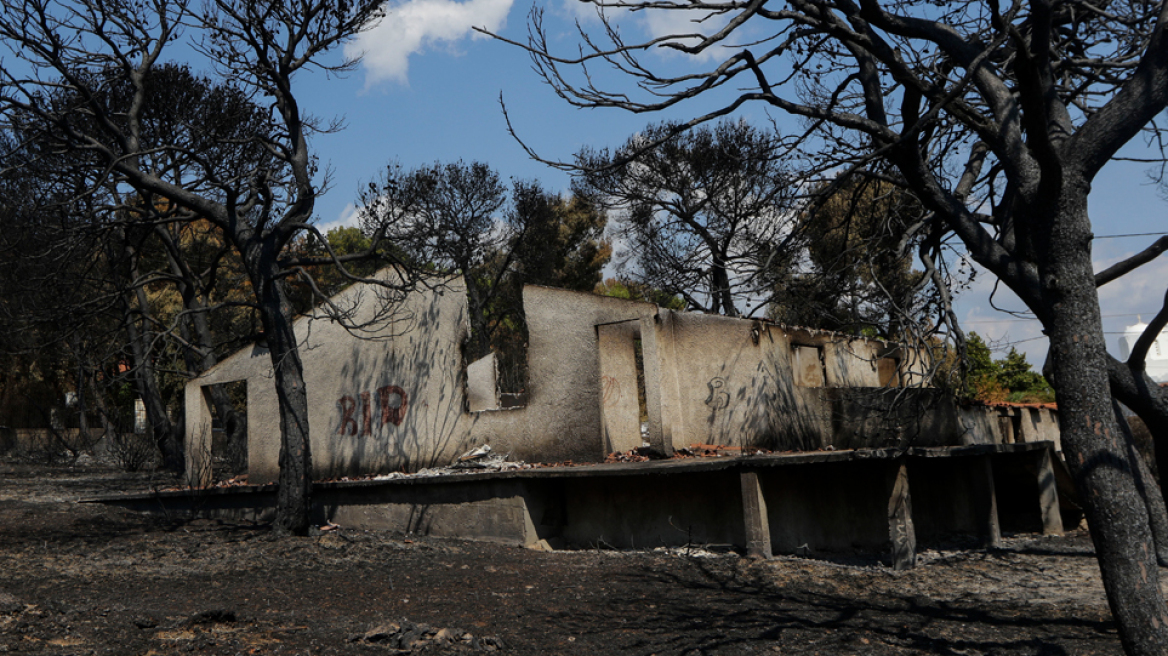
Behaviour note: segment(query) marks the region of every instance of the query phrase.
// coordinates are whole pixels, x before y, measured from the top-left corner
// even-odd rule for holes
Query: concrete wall
[[[910,442],[917,445],[953,444],[958,429],[954,405],[932,390],[881,387],[881,375],[893,385],[911,376],[892,348],[880,341],[805,330],[788,330],[761,322],[711,315],[662,311],[655,325],[660,356],[660,380],[650,379],[647,385],[660,387],[665,429],[675,448],[696,444],[716,444],[786,451],[889,446]]]
[[[456,280],[445,287],[414,293],[383,317],[385,306],[376,287],[353,287],[333,299],[340,308],[354,308],[353,323],[376,322],[354,332],[324,317],[304,317],[296,322],[308,396],[314,477],[327,478],[360,472],[378,472],[428,466],[446,459],[466,445],[465,384],[460,347],[466,334],[465,292]],[[280,440],[277,402],[271,375],[272,366],[267,348],[253,346],[236,353],[186,386],[187,455],[189,472],[206,472],[211,414],[204,387],[211,384],[241,380],[247,381],[248,446],[249,482],[260,483],[276,480]]]
[[[569,545],[580,547],[645,548],[666,545],[727,545],[743,543],[742,516],[738,477],[735,471],[694,473],[682,476],[626,476],[571,479],[562,482],[563,524],[555,534]]]
[[[1016,407],[1017,418],[1014,422],[1016,433],[1015,440],[1019,442],[1028,442],[1049,441],[1053,443],[1055,452],[1061,454],[1061,435],[1056,411],[1046,407]]]
[[[897,348],[880,341],[805,330],[790,330],[752,320],[661,310],[652,304],[536,286],[524,288],[525,315],[529,330],[527,406],[503,409],[493,383],[497,368],[491,356],[467,366],[462,351],[468,332],[465,289],[458,279],[413,293],[383,317],[386,306],[374,287],[353,287],[332,300],[336,306],[354,309],[354,323],[380,320],[362,331],[350,331],[323,316],[297,320],[308,395],[314,476],[323,479],[445,465],[472,447],[488,442],[495,451],[523,461],[597,461],[609,453],[649,445],[664,455],[692,444],[716,444],[793,451],[911,445],[1003,444],[995,414],[961,411],[933,390],[896,386],[913,378],[914,366]],[[205,389],[210,384],[247,381],[249,483],[275,481],[280,445],[277,405],[268,350],[254,345],[236,353],[186,386],[188,467],[193,479],[209,482],[211,412]],[[1050,439],[1051,417],[1040,414],[1019,424],[1026,439]]]
[[[528,396],[526,408],[476,413],[470,420],[469,442],[475,443],[489,442],[496,451],[510,454],[514,459],[532,461],[595,461],[604,457],[602,413],[601,409],[602,383],[598,325],[632,321],[638,325],[651,326],[657,309],[653,304],[599,296],[593,294],[528,285],[524,290],[524,308],[529,331],[528,356]]]
[[[525,408],[470,412],[462,347],[467,333],[465,288],[453,279],[443,287],[415,292],[374,327],[355,333],[323,317],[304,317],[297,321],[309,404],[314,477],[321,478],[416,469],[447,463],[477,444],[491,443],[495,450],[522,460],[596,460],[603,456],[599,399],[601,386],[596,325],[641,317],[651,322],[656,306],[540,287],[526,287],[524,294],[529,330],[529,402]],[[267,348],[252,346],[238,352],[188,384],[185,390],[188,470],[198,480],[209,482],[211,411],[204,387],[217,383],[247,381],[249,483],[265,483],[277,479],[280,440],[277,402],[271,376],[271,362]],[[369,289],[351,288],[333,300],[340,308],[356,308],[355,323],[372,319],[383,305]]]
[[[642,430],[640,388],[644,383],[643,378],[639,383],[635,341],[640,340],[640,321],[631,321],[597,326],[601,381],[600,403],[602,416],[603,448],[606,453],[627,451],[642,446]]]
[[[1061,454],[1061,442],[1057,411],[1048,407],[1013,405],[969,405],[960,407],[957,411],[962,444],[1004,444],[1048,441],[1053,443],[1055,453]]]

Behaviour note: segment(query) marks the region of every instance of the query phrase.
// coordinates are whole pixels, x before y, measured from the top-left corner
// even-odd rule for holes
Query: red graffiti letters
[[[392,423],[396,426],[400,425],[403,420],[407,409],[408,401],[408,394],[400,387],[392,385],[378,389],[381,412],[381,424]],[[391,395],[397,395],[401,400],[396,407],[390,407],[389,400]]]
[[[338,402],[341,407],[342,415],[340,426],[338,430],[338,434],[343,435],[347,433],[351,435],[356,434],[357,430],[357,424],[353,417],[353,413],[356,407],[356,401],[350,396],[342,396]]]
[[[341,411],[341,419],[337,434],[342,435],[357,435],[359,430],[361,436],[371,435],[373,431],[373,419],[372,396],[370,392],[359,393],[361,412],[360,427],[355,416],[358,404],[356,398],[350,395],[342,396],[338,401]],[[404,419],[408,406],[408,393],[397,385],[390,385],[376,389],[380,411],[380,426],[390,423],[398,427]],[[391,405],[391,400],[395,395],[398,399],[396,405]]]
[[[371,394],[368,392],[363,392],[360,394],[362,405],[362,414],[361,435],[366,436],[372,434],[371,421],[372,412],[370,407],[371,403]]]

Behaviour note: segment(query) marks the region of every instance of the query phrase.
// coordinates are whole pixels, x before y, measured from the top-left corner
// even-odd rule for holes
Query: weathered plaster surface
[[[301,318],[296,324],[308,387],[314,477],[326,478],[416,469],[446,464],[470,448],[484,443],[518,461],[597,461],[610,452],[639,447],[644,441],[663,454],[693,444],[716,444],[786,451],[918,445],[994,444],[1057,439],[1057,425],[1049,410],[1019,411],[1004,424],[995,409],[958,409],[934,390],[896,388],[899,381],[911,380],[919,361],[880,341],[805,330],[791,330],[757,321],[662,310],[652,304],[536,286],[523,289],[529,335],[527,406],[503,410],[494,386],[496,366],[492,356],[466,365],[462,349],[467,337],[466,294],[461,281],[454,279],[410,294],[387,314],[375,287],[352,287],[332,300],[339,307],[353,309],[355,324],[379,321],[356,332],[322,316]],[[220,382],[247,381],[250,483],[275,481],[280,446],[277,410],[267,349],[254,345],[236,353],[186,386],[188,471],[207,482],[211,416],[204,387]]]

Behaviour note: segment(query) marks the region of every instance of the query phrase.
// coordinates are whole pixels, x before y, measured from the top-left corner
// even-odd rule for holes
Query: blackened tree
[[[381,232],[401,253],[401,260],[415,268],[440,274],[460,276],[467,290],[470,335],[464,351],[468,359],[478,359],[494,351],[501,358],[502,389],[519,393],[525,385],[526,331],[522,305],[522,286],[531,283],[590,292],[597,283],[612,251],[604,237],[606,215],[580,197],[563,198],[548,192],[536,182],[515,181],[509,194],[498,173],[482,162],[458,162],[406,169],[396,164],[390,165],[381,179],[370,186],[360,199],[362,227],[366,233]]]
[[[903,187],[873,176],[856,175],[829,186],[830,192],[813,194],[801,212],[799,224],[807,247],[809,269],[794,286],[794,291],[810,288],[812,298],[824,300],[805,309],[800,307],[800,299],[789,292],[783,295],[782,309],[811,315],[814,326],[896,340],[906,340],[906,329],[925,320],[931,298],[926,292],[929,281],[922,271],[914,270],[912,253],[902,246],[906,229],[920,220],[926,210]]]
[[[205,220],[217,227],[241,257],[272,363],[280,417],[281,445],[276,527],[279,531],[302,534],[308,531],[312,474],[306,391],[285,279],[313,260],[288,255],[287,250],[311,225],[315,201],[322,187],[309,145],[309,135],[329,128],[305,116],[296,98],[294,77],[309,67],[345,70],[354,63],[326,64],[323,56],[380,16],[379,3],[368,0],[339,3],[311,0],[257,3],[232,0],[214,0],[196,8],[185,2],[162,0],[147,3],[33,0],[6,3],[0,11],[0,38],[12,55],[0,67],[0,115],[32,117],[58,150],[83,153],[101,166],[101,188],[132,189],[148,208],[164,199],[180,214],[171,220]],[[213,67],[226,88],[267,109],[261,122],[238,139],[221,143],[224,152],[237,153],[255,147],[271,155],[261,163],[239,158],[218,159],[216,154],[162,138],[150,145],[145,138],[144,112],[156,102],[149,89],[150,74],[164,64],[166,55],[185,44]],[[162,151],[185,153],[193,167],[178,181],[152,165],[153,156]],[[104,82],[119,80],[125,102],[106,103]]]
[[[778,137],[740,121],[721,121],[713,127],[689,130],[672,123],[651,125],[613,151],[586,148],[576,155],[576,192],[611,211],[617,218],[616,241],[624,246],[619,259],[626,276],[648,286],[684,298],[691,309],[735,317],[765,306],[769,292],[768,272],[793,267],[802,249],[794,202],[798,190],[785,170],[784,145]]]
[[[372,233],[382,230],[418,266],[432,268],[443,274],[460,276],[466,285],[471,333],[467,353],[473,360],[489,352],[492,329],[487,312],[504,273],[508,269],[510,257],[496,263],[496,255],[501,252],[510,253],[509,245],[517,239],[515,225],[504,221],[500,213],[507,200],[506,187],[496,172],[483,162],[438,163],[409,170],[397,165],[389,166],[381,180],[371,185],[361,199],[361,221],[366,231]],[[404,194],[417,199],[408,210],[397,199]]]
[[[1123,364],[1106,354],[1097,289],[1168,250],[1168,240],[1159,240],[1134,257],[1096,275],[1091,262],[1092,230],[1087,201],[1096,175],[1123,147],[1145,131],[1159,132],[1154,120],[1168,105],[1168,3],[1050,1],[926,4],[907,0],[789,0],[785,3],[591,0],[596,7],[678,12],[694,17],[694,30],[626,43],[618,26],[606,22],[608,41],[585,39],[582,52],[563,57],[552,52],[538,9],[533,12],[528,44],[537,69],[561,96],[578,105],[648,112],[677,106],[699,95],[718,104],[689,122],[692,126],[728,114],[746,102],[759,102],[803,120],[805,149],[819,169],[844,178],[878,160],[888,164],[928,212],[905,232],[920,235],[918,256],[932,275],[948,238],[956,237],[973,258],[1017,294],[1040,321],[1051,342],[1047,371],[1059,397],[1063,449],[1083,498],[1106,590],[1126,651],[1136,655],[1168,652],[1168,608],[1160,591],[1148,512],[1159,493],[1117,420],[1111,394],[1138,412],[1160,436],[1168,429],[1168,398],[1143,372],[1143,350]],[[695,68],[673,76],[640,55],[661,48],[692,56]],[[608,63],[641,85],[635,89],[602,89],[589,64]],[[1168,307],[1163,322],[1149,325],[1148,343],[1168,320]]]

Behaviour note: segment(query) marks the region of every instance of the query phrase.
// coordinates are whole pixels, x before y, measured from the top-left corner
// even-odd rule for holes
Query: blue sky
[[[361,67],[341,80],[315,71],[298,78],[300,100],[307,110],[325,119],[341,116],[347,122],[343,132],[315,137],[314,146],[322,163],[332,169],[332,187],[316,204],[321,227],[350,222],[357,193],[392,160],[411,167],[436,161],[479,160],[489,163],[505,178],[539,179],[551,190],[566,191],[569,177],[530,159],[508,133],[499,102],[502,93],[517,132],[544,157],[566,160],[583,146],[616,146],[651,121],[688,118],[703,111],[703,98],[670,114],[639,116],[616,110],[578,110],[566,104],[538,79],[526,54],[518,48],[476,34],[469,28],[480,25],[516,40],[526,40],[528,5],[506,0],[409,0],[393,4],[382,24],[350,46],[349,53],[365,52]],[[1097,180],[1090,201],[1096,235],[1164,232],[1167,206],[1147,179],[1146,165],[1113,161]],[[1118,334],[1141,313],[1146,321],[1160,308],[1168,278],[1168,258],[1160,258],[1128,278],[1100,290],[1109,349],[1117,354]],[[995,345],[1013,343],[1040,367],[1047,348],[1036,323],[996,311],[990,306],[991,276],[980,275],[972,288],[959,297],[959,318]],[[577,41],[572,20],[580,18],[586,27],[596,24],[573,0],[549,0],[544,21],[561,53],[572,53]],[[1099,267],[1105,266],[1145,247],[1154,237],[1097,240],[1093,254]],[[673,27],[663,19],[641,14],[625,21],[626,29],[657,33]],[[687,63],[679,54],[649,55],[650,61],[674,69]],[[762,106],[746,106],[741,116],[759,125],[770,119]],[[1003,291],[995,299],[1001,308],[1021,310],[1021,304]],[[789,120],[773,113],[781,128],[794,126]],[[1127,153],[1138,156],[1142,147],[1135,145]]]

